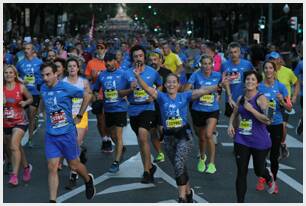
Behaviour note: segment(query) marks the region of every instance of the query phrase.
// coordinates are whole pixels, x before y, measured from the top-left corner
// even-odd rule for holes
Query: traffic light
[[[258,21],[259,30],[261,30],[265,29],[266,17],[264,16],[260,16],[260,17]]]
[[[294,17],[291,17],[289,21],[290,27],[291,28],[295,30],[297,30],[298,26],[298,22],[297,24],[298,21],[297,16],[292,16]]]

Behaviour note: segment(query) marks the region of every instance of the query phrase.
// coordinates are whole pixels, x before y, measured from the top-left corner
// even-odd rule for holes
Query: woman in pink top
[[[60,40],[56,40],[55,45],[57,52],[57,56],[60,58],[67,59],[67,51],[64,50],[64,41]]]
[[[214,65],[214,70],[212,71],[220,72],[222,61],[222,57],[216,52],[216,48],[214,43],[212,42],[206,42],[205,41],[206,49],[205,53],[213,58],[214,62],[213,67]]]

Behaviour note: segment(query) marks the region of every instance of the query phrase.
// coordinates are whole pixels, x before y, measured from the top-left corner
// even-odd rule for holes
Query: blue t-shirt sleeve
[[[302,66],[303,66],[302,62],[299,62],[295,69],[294,70],[295,75],[298,76],[301,74],[302,74]]]
[[[157,86],[161,86],[163,83],[161,78],[158,72],[155,71],[155,84],[156,82]]]
[[[96,92],[99,91],[100,87],[101,87],[100,78],[98,78],[96,82],[95,80],[95,84],[94,82],[91,87],[92,87],[92,90]]]
[[[160,104],[162,104],[164,97],[165,94],[162,92],[158,90],[157,91],[157,97],[156,101]]]
[[[225,62],[221,64],[221,74],[226,70],[226,66]]]
[[[193,99],[191,99],[192,97],[192,90],[188,90],[190,91],[187,91],[183,93],[184,97],[184,99],[188,100],[186,101],[189,102]]]
[[[188,84],[194,85],[195,81],[196,72],[195,74],[195,72],[193,73],[192,74],[189,79],[188,82]]]
[[[251,62],[250,61],[246,61],[248,62],[248,70],[253,70],[254,68]]]

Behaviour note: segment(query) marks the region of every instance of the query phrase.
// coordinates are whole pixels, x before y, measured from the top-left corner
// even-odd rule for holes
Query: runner
[[[244,77],[244,72],[248,71],[253,70],[253,66],[252,65],[248,60],[242,59],[240,57],[240,47],[239,43],[235,42],[233,42],[229,44],[228,48],[230,59],[224,63],[223,63],[221,67],[221,71],[222,77],[228,76],[232,79],[231,80],[230,86],[226,93],[225,108],[225,116],[230,117],[233,111],[234,106],[235,108],[235,103],[240,95],[242,95],[244,88],[243,82],[242,81]]]
[[[67,83],[58,80],[56,64],[51,63],[46,63],[41,66],[41,72],[45,84],[42,85],[40,93],[41,93],[46,113],[46,118],[45,149],[49,172],[48,176],[50,201],[48,202],[54,203],[56,202],[57,192],[59,182],[58,175],[58,168],[61,156],[67,159],[70,169],[77,172],[84,180],[86,189],[85,193],[87,199],[91,199],[94,197],[96,190],[94,184],[94,178],[92,174],[88,173],[86,168],[78,159],[80,151],[77,141],[77,133],[75,125],[79,123],[81,120],[91,99],[91,94]],[[82,104],[78,113],[74,120],[72,117],[72,98],[83,98]]]
[[[266,61],[263,65],[264,76],[264,80],[259,86],[258,91],[266,96],[269,102],[269,107],[270,113],[268,117],[273,119],[271,125],[266,126],[270,135],[272,144],[270,152],[271,171],[273,175],[275,181],[276,181],[277,177],[278,167],[279,169],[279,163],[278,159],[280,151],[280,147],[282,136],[282,128],[283,120],[281,112],[282,107],[287,110],[291,111],[293,105],[286,104],[285,99],[289,99],[288,93],[286,87],[276,79],[276,65],[271,61]],[[265,179],[259,176],[256,189],[260,191],[265,189]],[[275,182],[275,186],[273,193],[277,194],[279,191],[278,187],[277,182]]]
[[[174,74],[169,74],[165,83],[167,93],[161,92],[151,86],[148,86],[141,75],[139,67],[136,67],[134,71],[139,84],[151,97],[157,101],[160,107],[164,131],[165,150],[174,168],[176,183],[178,187],[179,194],[179,198],[178,202],[186,202],[190,203],[193,202],[193,192],[190,187],[188,174],[186,165],[187,159],[192,147],[192,136],[190,128],[187,122],[187,117],[189,102],[214,91],[221,88],[220,84],[213,86],[185,92],[178,93],[179,85],[179,77]]]
[[[87,93],[91,93],[90,86],[88,80],[84,78],[79,76],[80,70],[80,68],[78,60],[73,58],[68,58],[66,64],[67,64],[68,76],[63,79],[63,81],[68,83],[78,88],[87,92]],[[80,122],[76,125],[77,131],[77,142],[78,144],[81,148],[80,161],[84,164],[85,164],[87,160],[86,153],[87,149],[81,144],[83,144],[83,140],[88,130],[88,112],[92,109],[88,106]],[[75,118],[79,111],[82,104],[83,99],[81,98],[73,98],[72,101],[72,112],[73,118]],[[69,182],[68,183],[65,187],[65,188],[70,190],[77,185],[77,179],[78,177],[76,172],[72,170],[70,174]]]
[[[234,149],[237,168],[236,185],[236,194],[238,203],[243,203],[245,200],[245,196],[247,189],[247,176],[250,157],[252,154],[254,170],[257,177],[264,177],[269,187],[267,191],[271,194],[275,191],[275,184],[272,173],[265,167],[266,158],[271,147],[271,141],[266,125],[270,125],[271,121],[267,116],[268,106],[268,101],[265,96],[258,92],[257,88],[261,80],[261,76],[254,71],[249,71],[244,74],[243,82],[245,85],[245,92],[243,96],[239,96],[237,102],[238,107],[235,107],[229,121],[228,133],[230,137],[234,138]]]
[[[131,127],[137,136],[139,144],[142,161],[144,170],[143,177],[141,181],[142,183],[146,184],[154,182],[154,174],[156,170],[156,166],[152,164],[151,159],[150,146],[148,138],[149,138],[149,132],[151,129],[156,127],[156,119],[154,103],[147,93],[138,85],[134,83],[129,84],[133,88],[127,88],[121,91],[121,96],[127,95],[129,103],[128,112],[130,119],[130,123]],[[162,83],[161,79],[158,73],[152,67],[145,65],[145,58],[146,52],[141,46],[137,45],[132,47],[130,51],[131,58],[133,61],[133,67],[127,71],[129,74],[129,81],[131,82],[135,77],[132,71],[132,69],[136,68],[140,69],[142,77],[145,79],[146,83],[153,87],[153,83],[158,87],[160,87]]]
[[[9,65],[4,68],[4,85],[3,89],[4,95],[3,109],[4,117],[3,121],[4,133],[4,147],[9,148],[11,157],[12,171],[10,175],[9,184],[13,186],[18,186],[19,182],[18,178],[19,168],[21,164],[24,168],[23,173],[23,182],[29,182],[31,178],[32,165],[28,163],[26,158],[25,153],[21,145],[21,141],[27,129],[28,125],[28,121],[24,107],[30,106],[33,101],[32,95],[20,81],[17,76],[18,76],[17,69],[13,65]]]
[[[197,167],[198,172],[204,172],[206,169],[206,173],[214,174],[216,172],[215,161],[215,144],[213,140],[213,133],[216,128],[216,126],[219,116],[219,108],[218,97],[220,95],[216,92],[212,92],[214,93],[207,94],[201,97],[193,102],[191,112],[193,123],[199,130],[199,146],[200,154],[199,161]],[[204,86],[214,86],[218,84],[221,80],[221,73],[213,71],[213,58],[207,55],[203,55],[201,59],[201,70],[198,70],[192,74],[184,90],[190,90],[191,88],[198,89]],[[207,158],[206,153],[206,145],[209,149],[209,154],[210,160],[207,169],[205,163]]]
[[[23,81],[23,82],[32,95],[33,97],[33,103],[29,106],[27,114],[28,114],[29,122],[29,138],[28,143],[27,143],[29,147],[33,147],[33,134],[35,127],[35,117],[36,117],[40,101],[39,90],[42,83],[42,79],[39,70],[42,63],[43,63],[41,59],[35,57],[33,44],[29,43],[25,45],[24,53],[25,51],[25,58],[18,62],[16,66],[18,73]]]
[[[291,97],[291,100],[293,105],[296,103],[299,92],[299,82],[292,69],[286,67],[282,65],[282,61],[283,61],[280,54],[279,53],[274,51],[274,52],[269,53],[267,56],[267,60],[271,60],[272,61],[276,64],[277,72],[276,76],[278,80],[286,86],[288,93],[289,97]],[[286,141],[287,131],[287,126],[289,118],[289,113],[284,110],[282,111],[283,117],[283,135],[281,143],[281,148],[280,159],[284,158],[289,157],[290,154],[285,141]],[[292,90],[291,87],[294,87],[294,91],[292,94]]]
[[[127,101],[123,98],[119,96],[119,90],[124,88],[128,83],[127,77],[124,71],[115,67],[116,61],[116,56],[108,51],[104,56],[104,60],[106,64],[106,70],[100,73],[96,82],[94,86],[94,91],[98,92],[102,86],[102,89],[104,98],[103,103],[104,101],[105,122],[113,141],[115,142],[115,156],[114,161],[108,171],[111,173],[115,173],[119,171],[119,164],[121,160],[123,151],[123,142],[122,137],[123,133],[123,129],[127,124],[127,107],[128,109]]]

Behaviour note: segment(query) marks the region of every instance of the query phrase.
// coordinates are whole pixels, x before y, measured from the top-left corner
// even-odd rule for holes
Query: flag
[[[89,31],[89,40],[92,40],[93,38],[94,28],[95,24],[94,26],[95,18],[95,17],[93,14],[92,18],[91,27]]]

